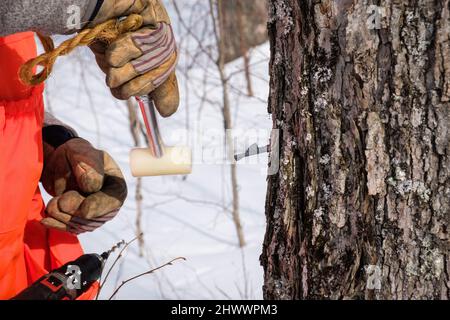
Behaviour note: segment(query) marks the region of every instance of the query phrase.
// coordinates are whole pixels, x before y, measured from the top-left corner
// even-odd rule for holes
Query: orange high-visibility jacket
[[[77,237],[69,233],[46,229],[39,223],[45,214],[43,201],[39,191],[38,184],[43,166],[42,129],[44,110],[42,93],[44,86],[28,87],[22,84],[18,77],[18,70],[23,63],[36,56],[36,46],[33,32],[27,32],[0,38],[0,299],[9,299],[51,270],[79,257],[83,253]],[[81,298],[86,299],[93,298],[97,289],[95,285]]]

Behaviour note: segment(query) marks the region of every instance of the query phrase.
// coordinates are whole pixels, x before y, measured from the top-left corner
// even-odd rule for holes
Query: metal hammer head
[[[164,155],[160,158],[153,156],[150,149],[135,149],[131,151],[130,158],[130,164],[132,173],[134,177],[158,176],[169,175],[186,175],[192,173],[192,153],[190,148],[186,147],[164,147]]]

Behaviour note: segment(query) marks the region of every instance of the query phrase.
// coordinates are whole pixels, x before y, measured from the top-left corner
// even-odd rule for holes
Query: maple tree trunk
[[[269,111],[273,116],[274,128],[280,130],[280,171],[269,178],[266,207],[267,229],[261,261],[265,271],[264,297],[268,299],[450,299],[449,225],[450,219],[449,143],[450,103],[450,5],[448,0],[391,1],[269,0],[269,35],[271,43],[271,85]]]

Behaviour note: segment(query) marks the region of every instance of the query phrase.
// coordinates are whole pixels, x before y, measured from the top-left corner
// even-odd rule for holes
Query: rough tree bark
[[[270,0],[269,33],[271,41],[271,88],[269,111],[273,116],[274,128],[280,130],[280,172],[270,178],[266,205],[267,230],[261,262],[265,270],[264,296],[269,299],[450,299],[449,227],[450,213],[449,149],[450,65],[450,5],[448,0],[388,1],[342,0]]]

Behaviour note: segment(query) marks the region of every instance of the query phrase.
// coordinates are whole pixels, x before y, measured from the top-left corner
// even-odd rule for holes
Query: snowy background
[[[229,164],[223,163],[223,143],[222,90],[217,69],[207,55],[215,53],[208,8],[188,1],[181,1],[180,17],[169,4],[181,52],[178,74],[182,100],[179,111],[175,116],[160,121],[164,140],[168,145],[188,143],[193,149],[195,166],[192,175],[185,177],[166,177],[146,178],[142,180],[143,208],[142,225],[145,243],[142,257],[137,243],[132,244],[112,272],[101,295],[101,299],[108,299],[115,288],[124,280],[181,256],[187,259],[154,274],[146,276],[127,285],[117,295],[117,299],[262,299],[263,273],[259,261],[265,229],[264,207],[266,187],[267,154],[243,161],[238,168],[240,211],[247,246],[240,250],[231,214],[232,195]],[[80,236],[86,252],[101,253],[123,239],[128,241],[136,236],[136,202],[135,197],[136,179],[132,177],[129,168],[129,153],[133,146],[126,103],[113,99],[104,83],[104,76],[97,67],[89,50],[81,49],[69,57],[61,58],[47,83],[46,106],[56,117],[74,127],[78,133],[99,148],[108,151],[120,165],[126,177],[129,189],[128,199],[118,217],[94,233]],[[251,70],[255,97],[245,96],[246,82],[242,71],[244,63],[238,59],[227,66],[226,72],[230,77],[230,93],[237,148],[236,153],[244,152],[246,147],[255,142],[262,146],[267,145],[272,121],[267,113],[269,44],[251,50]],[[185,28],[189,20],[195,27]],[[114,261],[115,254],[108,261]]]

